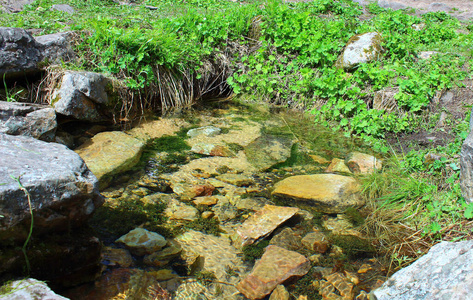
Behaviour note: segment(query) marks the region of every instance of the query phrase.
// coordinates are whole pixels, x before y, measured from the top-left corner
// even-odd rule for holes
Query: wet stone
[[[103,251],[102,252],[102,264],[113,267],[117,266],[126,268],[131,266],[133,265],[133,261],[132,256],[131,256],[129,251],[125,249],[118,249],[110,247],[104,247]]]
[[[310,250],[314,251],[317,253],[323,254],[324,253],[329,249],[330,245],[329,241],[327,239],[323,233],[319,231],[315,232],[311,232],[304,236],[301,241],[304,246],[305,247]]]
[[[250,299],[260,299],[269,294],[280,284],[281,284],[291,279],[304,276],[310,269],[310,261],[302,255],[294,251],[290,251],[274,245],[271,245],[266,248],[264,253],[260,260],[258,260],[249,275],[239,283],[237,287],[240,292]]]
[[[275,245],[283,248],[289,250],[295,251],[300,250],[302,246],[301,241],[301,237],[294,232],[291,228],[287,227],[276,233],[275,234],[270,241],[269,245]]]
[[[241,239],[241,247],[251,244],[257,240],[268,235],[276,229],[276,228],[296,214],[299,210],[298,208],[290,207],[285,207],[269,205],[265,205],[262,210],[258,211],[243,223],[236,231]]]
[[[162,249],[144,257],[143,262],[148,265],[155,266],[161,266],[166,265],[161,262],[166,261],[167,261],[178,256],[181,253],[182,249],[181,245],[177,242],[173,240],[168,240],[168,246]]]
[[[288,300],[290,299],[290,295],[289,293],[284,286],[285,285],[278,285],[273,291],[271,294],[271,297],[270,295],[269,300]]]
[[[198,154],[212,156],[229,157],[234,156],[234,153],[229,149],[225,146],[205,143],[197,143],[192,146],[191,151]]]
[[[167,217],[171,220],[180,220],[193,221],[197,220],[199,216],[199,212],[198,211],[195,207],[188,205],[185,204],[175,199],[170,199],[167,203],[167,207],[164,212]]]
[[[162,236],[154,232],[152,232],[142,228],[137,228],[130,231],[130,232],[116,240],[117,243],[122,243],[134,254],[140,256],[147,254],[150,254],[164,247],[167,243],[166,239]]]
[[[194,204],[199,205],[211,206],[217,204],[218,200],[218,198],[214,196],[205,196],[201,197],[196,197],[193,201]]]
[[[334,158],[331,162],[330,164],[325,171],[325,172],[330,173],[340,173],[353,174],[345,163],[344,160],[338,158]]]
[[[248,186],[252,184],[253,180],[247,176],[242,174],[234,174],[226,173],[228,174],[223,174],[216,177],[219,180],[233,185],[241,187],[244,186]]]
[[[347,165],[353,173],[358,174],[370,174],[382,168],[382,161],[371,155],[363,153],[357,152],[353,152],[347,157],[346,161]]]
[[[203,135],[209,137],[215,136],[220,134],[221,133],[221,129],[213,126],[206,126],[204,127],[203,127],[191,129],[187,132],[187,136],[191,137],[195,137],[201,135]]]
[[[290,157],[293,141],[287,138],[283,137],[279,137],[268,135],[263,135],[245,147],[244,151],[246,155],[249,162],[261,171],[268,169],[276,164],[284,162]]]

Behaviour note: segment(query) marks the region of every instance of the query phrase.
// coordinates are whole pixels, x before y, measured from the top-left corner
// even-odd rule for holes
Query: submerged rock
[[[269,300],[288,300],[290,299],[290,295],[289,293],[284,286],[285,285],[278,285],[273,291],[270,296]]]
[[[103,251],[102,252],[102,264],[103,264],[110,267],[114,267],[118,266],[127,268],[133,265],[133,259],[128,250],[124,249],[118,249],[110,247],[104,247]]]
[[[278,285],[295,278],[305,275],[310,270],[310,261],[302,255],[294,251],[290,251],[274,245],[271,245],[266,248],[264,253],[260,260],[256,262],[256,263],[249,275],[240,282],[237,287],[240,292],[250,299],[260,299],[271,293]]]
[[[281,137],[269,135],[263,135],[252,142],[244,148],[245,153],[249,162],[257,168],[258,170],[263,171],[270,168],[276,164],[285,162],[291,155],[291,150],[293,145],[293,141],[285,137]]]
[[[137,228],[130,231],[130,232],[116,240],[117,243],[122,243],[134,254],[140,256],[147,254],[150,254],[163,248],[167,243],[166,239],[162,236],[154,232],[152,232],[142,228]]]
[[[221,129],[213,126],[207,126],[203,127],[191,129],[187,132],[187,136],[191,137],[195,137],[201,135],[209,137],[215,136],[220,134],[221,133]]]
[[[50,142],[54,140],[57,127],[56,115],[54,109],[46,105],[42,105],[30,103],[8,102],[0,101],[0,133],[4,133],[12,135],[23,135]]]
[[[359,196],[359,192],[360,188],[358,182],[353,178],[346,176],[331,174],[318,174],[314,175],[300,175],[287,178],[275,184],[275,188],[272,195],[284,198],[288,198],[293,200],[300,204],[307,205],[319,211],[326,213],[340,213],[344,211],[349,207],[359,207],[364,205],[364,201]]]
[[[191,151],[198,154],[213,156],[229,157],[234,155],[234,153],[225,146],[205,143],[197,143],[192,146]]]
[[[167,217],[171,220],[182,220],[193,221],[198,219],[199,214],[198,210],[194,207],[189,205],[187,205],[179,201],[174,199],[170,199],[167,203],[167,207],[164,212]]]
[[[298,208],[290,207],[285,207],[270,205],[265,205],[262,210],[258,211],[245,221],[237,230],[237,232],[241,240],[241,247],[254,243],[255,241],[268,235],[272,232],[279,226],[300,211]]]
[[[68,298],[63,297],[55,293],[49,288],[45,282],[30,278],[18,280],[11,282],[5,284],[4,286],[0,287],[0,290],[4,290],[9,291],[3,295],[0,294],[0,300],[39,300],[37,299],[45,300],[68,300]]]
[[[397,272],[378,289],[371,292],[377,300],[386,300],[394,299],[398,300],[443,299],[470,299],[473,294],[473,275],[472,271],[473,251],[473,240],[453,243],[451,242],[442,242],[432,247],[427,254],[423,256],[411,265]]]
[[[343,68],[349,70],[354,68],[360,64],[376,60],[380,57],[383,51],[381,46],[382,38],[380,34],[376,32],[370,32],[368,33],[360,34],[356,35],[349,40],[343,52],[339,57],[335,65],[338,67]]]
[[[116,131],[111,132],[103,132],[98,134],[75,150],[82,158],[100,182],[100,188],[103,189],[108,185],[115,175],[128,170],[137,164],[139,161],[144,144],[143,142],[128,135],[122,132]]]

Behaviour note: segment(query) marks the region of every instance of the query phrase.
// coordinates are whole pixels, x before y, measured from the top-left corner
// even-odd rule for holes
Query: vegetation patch
[[[264,251],[264,250],[269,244],[269,240],[260,240],[262,241],[245,246],[242,248],[243,258],[248,263],[252,264],[263,255]]]

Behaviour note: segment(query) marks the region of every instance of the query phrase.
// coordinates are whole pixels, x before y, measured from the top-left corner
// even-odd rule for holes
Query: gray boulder
[[[23,135],[46,141],[53,141],[55,137],[55,133],[57,128],[56,115],[54,109],[48,106],[36,104],[0,101],[0,133],[4,133],[12,135]]]
[[[24,74],[33,73],[38,70],[38,65],[42,58],[40,50],[34,38],[22,28],[10,28],[0,27],[0,76],[2,79],[5,74],[8,77],[16,77]]]
[[[72,228],[83,225],[99,205],[103,204],[103,199],[98,190],[98,181],[82,160],[79,155],[60,144],[43,142],[29,137],[0,134],[0,197],[0,240],[21,241],[25,240],[29,228],[30,218],[28,199],[24,191],[16,179],[19,178],[22,186],[29,192],[31,203],[34,213],[34,230],[35,234],[66,231]]]
[[[448,12],[452,10],[452,7],[451,7],[444,3],[430,3],[428,7],[428,12],[440,12],[438,11],[444,12]]]
[[[18,280],[11,282],[7,283],[2,287],[13,292],[4,295],[0,295],[0,300],[35,300],[39,299],[50,300],[68,300],[68,298],[63,297],[55,293],[48,287],[46,283],[32,278],[28,278],[26,279]]]
[[[335,64],[336,67],[343,68],[347,70],[353,69],[360,64],[372,61],[379,59],[383,52],[381,45],[382,41],[382,38],[380,34],[376,32],[370,32],[353,36],[348,42],[344,50],[341,54],[337,60]]]
[[[380,0],[378,1],[378,5],[383,8],[397,10],[399,10],[407,8],[408,7],[404,4],[399,2],[394,1]]]
[[[462,146],[460,157],[460,184],[462,195],[468,203],[473,202],[473,131],[470,131],[470,133],[465,140]],[[471,128],[471,122],[470,125]]]
[[[79,120],[92,121],[103,121],[108,119],[106,115],[108,111],[104,108],[111,103],[109,103],[110,98],[108,94],[111,92],[112,80],[99,73],[85,72],[66,71],[62,78],[62,81],[59,88],[54,91],[52,97],[52,102],[57,113],[64,115],[73,117]]]
[[[54,62],[70,60],[74,55],[69,43],[70,34],[64,33],[41,36],[36,39],[31,36],[26,30],[19,28],[0,27],[0,78],[13,78],[34,73],[39,72],[43,66]]]
[[[399,300],[448,299],[471,299],[473,294],[473,274],[472,270],[473,254],[473,240],[453,243],[451,242],[442,242],[432,247],[428,253],[409,266],[397,272],[378,289],[370,292],[378,300],[390,300],[394,299]]]
[[[5,8],[7,12],[14,13],[22,11],[24,6],[30,4],[34,2],[36,0],[0,0],[0,7],[4,7]]]
[[[69,14],[73,14],[75,12],[74,8],[67,4],[56,4],[51,7],[52,11],[53,10],[65,12]]]

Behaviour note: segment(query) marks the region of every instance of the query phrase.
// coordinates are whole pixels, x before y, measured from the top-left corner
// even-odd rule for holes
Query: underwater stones
[[[288,300],[290,299],[290,295],[289,293],[284,286],[285,285],[278,285],[273,291],[270,296],[269,299],[270,300]]]
[[[220,134],[221,133],[221,129],[213,126],[206,126],[204,127],[203,127],[191,129],[187,132],[187,136],[192,137],[197,137],[195,136],[203,135],[208,137],[212,137]]]
[[[248,186],[252,184],[253,183],[253,179],[248,177],[248,176],[241,174],[234,174],[228,173],[226,174],[219,175],[215,178],[217,179],[224,182],[240,187],[244,186]]]
[[[6,283],[5,285],[0,287],[0,291],[8,291],[4,294],[0,294],[0,300],[35,300],[39,299],[48,300],[68,300],[68,298],[63,297],[54,293],[47,285],[45,282],[41,281],[31,278],[26,279],[18,280]]]
[[[217,204],[218,200],[218,198],[214,196],[204,196],[202,197],[196,197],[193,201],[194,204],[196,205],[200,205],[211,206]]]
[[[284,248],[288,250],[296,251],[301,249],[302,245],[301,241],[301,237],[294,232],[291,228],[287,227],[276,233],[275,233],[273,237],[271,239],[269,243],[271,245],[275,245]]]
[[[473,274],[472,270],[473,252],[473,240],[457,242],[441,242],[432,247],[427,254],[421,257],[409,266],[400,270],[390,277],[380,288],[373,291],[369,294],[379,300],[396,299],[396,300],[427,299],[470,299],[473,294]]]
[[[347,165],[353,173],[358,174],[370,174],[382,168],[382,161],[371,155],[363,153],[357,152],[353,152],[348,155],[346,162]]]
[[[380,34],[376,32],[367,32],[369,33],[360,34],[353,36],[348,42],[343,52],[339,57],[334,66],[348,70],[349,70],[354,68],[360,64],[376,60],[381,56],[383,50],[381,46],[382,38]]]
[[[183,258],[187,260],[185,257],[189,255],[198,254],[201,258],[200,262],[203,264],[199,267],[203,271],[213,272],[218,280],[236,284],[239,278],[229,277],[225,270],[228,266],[240,274],[246,269],[237,249],[230,244],[230,240],[227,238],[222,236],[218,237],[213,235],[205,234],[198,231],[190,230],[179,236],[175,239],[180,244],[183,250]]]
[[[112,80],[99,73],[88,72],[66,71],[62,78],[61,83],[59,88],[54,90],[51,101],[57,113],[80,120],[95,122],[107,120],[111,116],[108,116],[109,112],[106,108],[110,104],[111,98],[109,94],[112,92],[110,88],[112,84]]]
[[[100,182],[100,188],[105,189],[113,178],[113,176],[128,170],[137,164],[139,161],[144,144],[143,142],[130,136],[125,133],[118,131],[104,132],[98,134],[75,150],[82,158]]]
[[[154,232],[152,232],[142,228],[135,228],[115,241],[118,243],[123,243],[134,255],[142,256],[146,254],[150,254],[163,248],[167,243],[166,239],[162,236]]]
[[[317,253],[323,254],[324,253],[329,249],[330,245],[329,241],[327,239],[323,233],[319,231],[315,231],[317,232],[311,232],[304,236],[301,241],[305,248],[306,248]]]
[[[332,274],[323,276],[325,280],[319,281],[320,288],[319,293],[322,297],[322,299],[333,299],[348,300],[354,299],[355,294],[354,290],[355,284],[351,282],[350,278],[340,273],[334,273]]]
[[[290,199],[303,205],[307,205],[321,212],[328,213],[340,213],[349,207],[359,207],[365,204],[359,196],[360,187],[357,181],[353,178],[346,176],[331,174],[316,174],[314,175],[300,175],[289,177],[275,184],[272,195],[282,198]]]
[[[174,199],[171,199],[165,203],[168,205],[164,212],[167,217],[171,220],[179,220],[194,221],[198,219],[199,214],[198,210],[194,207],[189,205],[187,205],[179,201]]]
[[[144,257],[143,262],[148,265],[162,267],[160,266],[166,265],[169,261],[171,259],[177,257],[181,253],[182,249],[182,248],[179,243],[173,240],[168,240],[168,245],[164,248],[151,254]]]
[[[249,162],[259,170],[263,171],[270,168],[276,164],[285,162],[291,155],[291,150],[293,145],[293,141],[285,137],[276,136],[268,135],[263,135],[252,142],[245,147],[244,150],[245,153]]]
[[[145,122],[141,122],[140,124],[126,132],[130,135],[144,142],[154,139],[160,138],[166,135],[171,136],[177,133],[180,129],[189,125],[185,120],[173,118],[170,119],[166,118],[161,118]]]
[[[227,198],[221,197],[223,198],[220,198],[217,204],[211,208],[218,220],[221,222],[227,221],[233,219],[238,215],[238,211],[236,207],[230,203],[230,202]]]
[[[107,266],[114,266],[114,267],[118,266],[126,268],[131,266],[132,264],[133,266],[133,259],[131,256],[129,251],[125,249],[120,249],[109,247],[104,247],[103,251],[102,252],[102,264],[106,265]]]
[[[279,226],[296,214],[299,210],[298,208],[290,207],[285,207],[270,205],[265,205],[263,208],[255,213],[249,218],[237,229],[237,233],[241,241],[241,247],[254,243],[255,241],[268,235],[272,232]]]
[[[345,163],[344,160],[336,158],[333,158],[332,161],[325,171],[325,172],[330,173],[340,173],[353,174]]]
[[[0,241],[4,235],[9,236],[14,240],[26,240],[27,225],[31,219],[27,197],[20,184],[29,191],[32,209],[34,210],[34,230],[35,234],[63,231],[81,226],[89,219],[96,208],[102,205],[103,199],[99,193],[97,179],[87,167],[82,159],[74,152],[63,145],[52,143],[48,143],[29,137],[0,134],[0,209],[2,217],[0,219]]]
[[[12,135],[23,135],[50,142],[54,140],[57,127],[56,115],[53,109],[49,106],[30,103],[24,103],[0,101],[0,133],[4,133]]]
[[[206,143],[197,143],[192,146],[191,151],[195,153],[204,155],[213,156],[229,157],[234,155],[234,153],[225,146]]]
[[[297,252],[288,250],[274,245],[269,245],[266,249],[261,259],[257,261],[249,275],[244,278],[237,286],[238,290],[248,298],[251,299],[260,299],[271,293],[277,286],[289,280],[303,276],[310,270],[310,261],[305,257]]]

